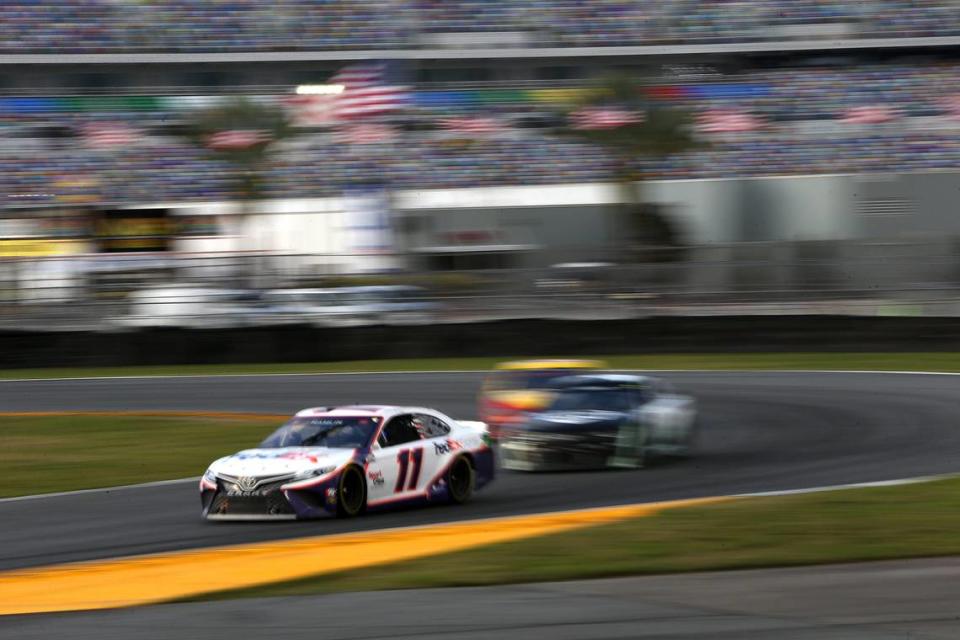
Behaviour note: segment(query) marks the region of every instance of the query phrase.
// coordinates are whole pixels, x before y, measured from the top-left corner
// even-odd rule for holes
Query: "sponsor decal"
[[[333,488],[327,488],[325,492],[326,499],[327,503],[332,505],[336,504],[337,500],[336,490]]]
[[[227,483],[227,490],[226,492],[228,496],[240,497],[263,496],[270,492],[260,489],[258,491],[259,478],[251,476],[238,477],[235,483]]]
[[[439,456],[449,454],[462,448],[462,446],[459,442],[452,440],[447,440],[442,442],[434,442],[435,454]]]
[[[306,460],[316,464],[321,458],[317,455],[306,452],[298,451],[287,451],[279,450],[274,452],[265,451],[251,452],[242,452],[234,455],[233,458],[239,460],[262,459]]]
[[[277,458],[283,454],[275,453],[256,452],[254,453],[239,453],[233,456],[233,458],[238,460],[261,459],[273,459]]]
[[[282,455],[278,456],[279,459],[292,460],[307,460],[313,463],[318,463],[319,459],[317,456],[302,452],[287,452]]]
[[[382,471],[371,471],[367,473],[369,478],[375,486],[382,486],[386,483]]]

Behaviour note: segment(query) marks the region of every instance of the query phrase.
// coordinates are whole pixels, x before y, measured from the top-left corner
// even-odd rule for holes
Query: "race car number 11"
[[[398,454],[398,459],[399,469],[397,479],[395,486],[395,493],[401,493],[404,489],[408,469],[412,463],[413,468],[410,477],[409,485],[406,490],[412,490],[416,489],[418,483],[422,462],[423,450],[419,448],[411,450],[401,450]]]

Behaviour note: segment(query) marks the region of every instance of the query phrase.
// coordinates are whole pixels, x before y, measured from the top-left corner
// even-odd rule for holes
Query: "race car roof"
[[[499,370],[527,370],[550,369],[601,369],[605,367],[605,363],[597,360],[567,359],[541,359],[535,360],[512,361],[500,363],[495,367]]]
[[[622,374],[586,374],[584,375],[573,375],[561,378],[553,382],[554,386],[559,389],[565,389],[579,387],[608,387],[613,388],[625,386],[637,386],[645,384],[649,382],[649,378],[642,376]]]
[[[345,405],[341,406],[322,406],[303,409],[296,414],[297,417],[325,417],[383,416],[388,418],[400,413],[430,413],[434,411],[424,407],[413,407],[389,405]]]
[[[403,408],[389,405],[353,405],[351,406],[324,406],[308,408],[304,409],[296,414],[301,417],[308,416],[349,416],[386,415],[395,413],[401,411]]]

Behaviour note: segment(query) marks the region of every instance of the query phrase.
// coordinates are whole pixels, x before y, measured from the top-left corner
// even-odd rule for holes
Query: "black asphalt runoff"
[[[0,503],[0,570],[12,568],[276,539],[606,505],[853,483],[960,471],[960,433],[955,416],[960,415],[960,376],[847,373],[689,372],[664,374],[682,390],[698,397],[703,418],[698,456],[635,471],[552,474],[503,473],[492,486],[463,507],[439,506],[406,510],[354,519],[285,523],[206,523],[201,521],[195,482],[147,488],[103,491]],[[458,418],[474,418],[481,373],[402,373],[396,374],[211,377],[0,382],[0,411],[187,409],[291,413],[306,406],[348,403],[391,403],[433,406]],[[143,447],[164,446],[144,433]]]

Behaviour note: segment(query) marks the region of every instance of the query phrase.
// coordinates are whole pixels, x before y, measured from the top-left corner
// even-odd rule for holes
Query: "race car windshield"
[[[379,425],[378,418],[362,417],[304,417],[293,419],[278,429],[260,444],[260,448],[304,447],[309,446],[337,448],[357,448],[369,445]]]
[[[630,402],[628,392],[622,389],[577,389],[565,391],[559,394],[549,408],[550,411],[581,411],[596,410],[622,412],[630,410]]]

